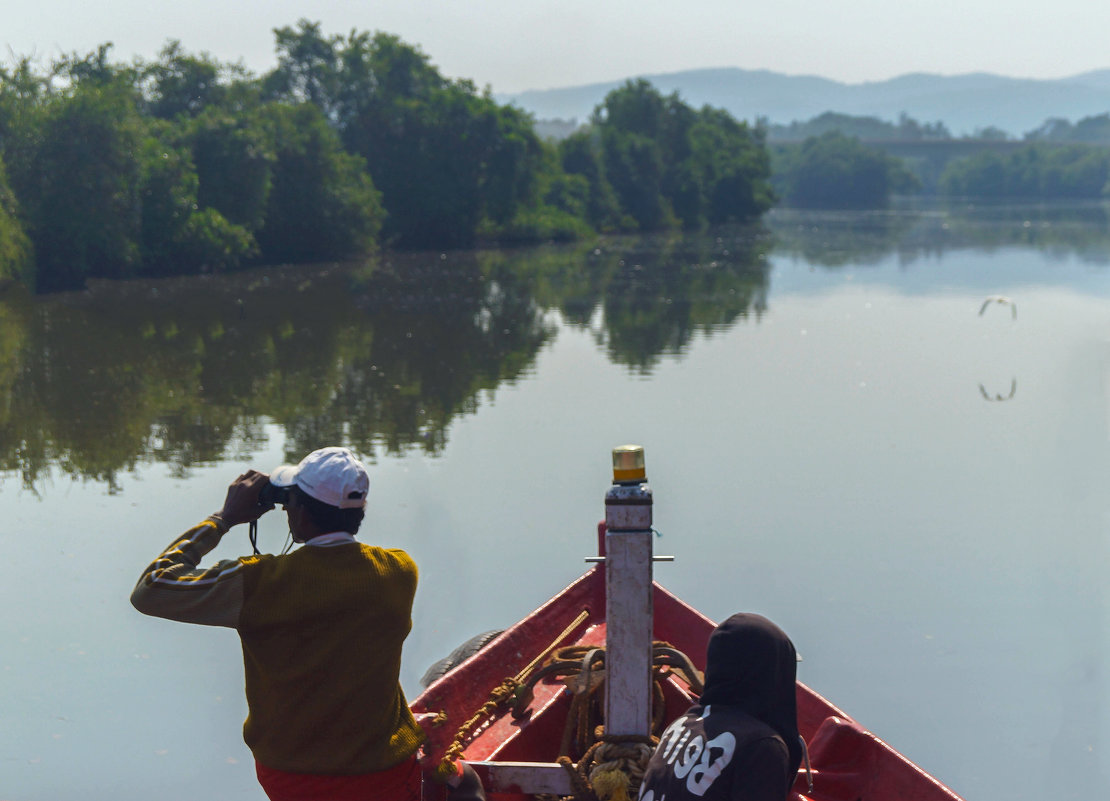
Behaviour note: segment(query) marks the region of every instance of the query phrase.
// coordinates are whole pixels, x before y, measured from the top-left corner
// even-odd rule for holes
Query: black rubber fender
[[[420,679],[421,687],[426,688],[478,652],[505,630],[490,630],[474,636],[457,647],[447,656],[431,665]]]

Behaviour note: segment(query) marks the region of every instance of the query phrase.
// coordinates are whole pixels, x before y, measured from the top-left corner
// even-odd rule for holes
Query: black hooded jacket
[[[650,761],[639,794],[639,801],[785,801],[803,755],[798,737],[795,689],[796,653],[791,641],[779,628],[761,615],[735,614],[716,628],[708,641],[705,688],[699,702],[666,729]]]

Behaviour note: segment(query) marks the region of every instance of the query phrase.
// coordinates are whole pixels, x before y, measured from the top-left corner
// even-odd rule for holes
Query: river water
[[[232,276],[94,285],[87,292],[31,300],[10,292],[0,300],[0,505],[0,800],[263,798],[242,741],[242,669],[235,633],[144,618],[126,600],[140,569],[172,538],[221,504],[225,485],[247,466],[266,470],[324,444],[348,443],[371,463],[371,499],[362,539],[410,550],[422,571],[402,680],[411,699],[425,668],[468,636],[513,623],[586,570],[607,486],[610,447],[630,442],[645,445],[661,552],[677,557],[656,567],[658,581],[714,620],[744,609],[769,615],[790,634],[804,658],[798,677],[970,801],[1100,798],[1110,774],[1110,598],[1110,226],[1103,206],[917,208],[845,213],[773,212],[762,227],[521,251],[389,255],[358,264],[276,269]],[[261,520],[261,546],[280,551],[286,532],[279,513]],[[246,532],[235,529],[211,558],[249,552]]]

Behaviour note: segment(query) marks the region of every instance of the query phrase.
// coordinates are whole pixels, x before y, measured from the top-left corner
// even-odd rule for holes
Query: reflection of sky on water
[[[789,253],[773,255],[765,312],[694,333],[682,353],[663,356],[648,372],[614,365],[589,327],[562,325],[514,382],[483,391],[475,412],[452,419],[440,457],[414,452],[381,456],[375,466],[365,540],[406,547],[420,563],[422,581],[402,679],[411,697],[426,666],[474,633],[511,623],[584,571],[602,509],[609,447],[629,441],[644,443],[657,506],[658,550],[678,558],[657,568],[659,581],[714,619],[744,608],[768,614],[791,634],[804,656],[800,677],[970,800],[1005,795],[1019,801],[1098,797],[1110,770],[1107,567],[1110,407],[1110,311],[1102,269],[1016,248],[948,251],[904,266],[894,254],[864,266],[825,270]],[[244,711],[238,646],[232,633],[143,618],[125,600],[137,572],[175,534],[220,504],[227,481],[248,465],[266,469],[282,461],[283,433],[269,425],[266,444],[245,459],[195,468],[182,478],[163,465],[145,465],[120,479],[121,493],[56,475],[29,492],[10,479],[0,489],[8,523],[0,533],[0,678],[0,798],[83,798],[90,787],[113,799],[192,798],[196,781],[223,785],[222,799],[261,799],[239,731]],[[285,532],[278,515],[263,520],[262,543],[278,551]],[[1010,295],[1019,307],[1016,322],[1004,306],[978,313],[988,294]],[[235,530],[214,557],[247,552],[246,532]],[[985,403],[979,387],[1005,394],[1017,378],[1013,400]]]
[[[1046,287],[1059,286],[1061,282],[1086,295],[1103,297],[1110,294],[1110,268],[1087,264],[1073,254],[1048,263],[1042,255],[1012,246],[991,254],[958,253],[945,257],[930,256],[909,265],[899,264],[896,257],[888,256],[877,264],[845,267],[834,270],[815,269],[808,261],[797,259],[780,260],[771,276],[774,291],[817,291],[823,288],[838,288],[848,282],[861,284],[893,285],[904,295],[928,295],[948,290],[980,294],[975,298],[976,310],[987,295],[994,294],[999,286],[1023,286]],[[969,261],[976,265],[973,270],[966,269]]]
[[[750,350],[731,350],[726,342],[709,343],[693,352],[684,370],[713,365],[738,417],[729,440],[742,451],[716,481],[699,496],[735,498],[741,534],[736,566],[715,561],[694,581],[682,573],[682,593],[715,617],[727,611],[716,591],[731,579],[761,600],[780,595],[775,614],[802,643],[804,679],[970,797],[989,796],[997,777],[1019,771],[1033,793],[1066,798],[1054,784],[1060,774],[1096,778],[1108,715],[1104,661],[1105,591],[1106,396],[1103,384],[1110,338],[1110,315],[1104,304],[1067,291],[1006,288],[1020,300],[1019,322],[976,317],[979,297],[948,292],[932,297],[905,297],[886,288],[853,285],[814,296],[771,293],[770,312],[758,329],[743,333]],[[1004,404],[983,403],[978,383],[1008,384],[1012,375],[1020,377],[1015,400]],[[707,403],[691,411],[711,433],[724,424]],[[795,583],[787,590],[775,565],[789,552]],[[721,531],[719,552],[735,535],[709,522],[704,529]],[[1089,711],[1077,720],[1075,697],[1087,698]],[[684,522],[697,514],[680,492]],[[977,744],[984,735],[998,746],[985,755]]]

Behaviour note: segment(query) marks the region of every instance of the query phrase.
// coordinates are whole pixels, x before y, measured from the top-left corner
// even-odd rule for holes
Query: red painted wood
[[[543,650],[585,609],[590,615],[582,628],[595,626],[604,619],[604,580],[595,567],[534,612],[506,631],[471,658],[428,687],[411,705],[415,714],[447,712],[446,723],[426,728],[425,752],[431,760],[439,761],[460,727],[489,699],[491,691],[506,678],[516,674]],[[573,644],[579,632],[575,632],[565,644]]]
[[[446,711],[447,723],[431,729],[425,748],[431,764],[436,764],[457,730],[488,699],[490,691],[506,677],[517,673],[545,648],[585,608],[590,616],[563,644],[604,645],[605,633],[604,572],[599,565],[489,644],[486,648],[429,687],[412,705],[415,713]],[[815,791],[807,793],[804,771],[799,774],[793,801],[961,801],[959,797],[801,682],[797,686],[799,729],[809,744]],[[516,722],[507,714],[500,715],[483,727],[467,744],[463,758],[473,760],[552,762],[556,759],[570,697],[561,683],[543,682],[537,684],[529,718]],[[687,654],[698,668],[704,670],[706,643],[716,624],[657,584],[653,585],[654,639],[666,641]],[[672,676],[664,684],[667,720],[674,720],[693,701],[684,683]],[[501,792],[490,796],[491,801],[524,801],[528,796]],[[439,799],[430,789],[424,799]]]
[[[861,798],[897,801],[961,801],[960,797],[923,771],[874,735],[853,721],[831,716],[820,726],[809,744],[811,761],[814,767],[814,792],[806,797],[822,801],[856,801]],[[805,789],[804,779],[800,777],[794,789]]]

